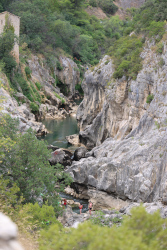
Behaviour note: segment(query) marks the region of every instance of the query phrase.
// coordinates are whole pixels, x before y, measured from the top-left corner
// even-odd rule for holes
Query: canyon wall
[[[78,162],[74,162],[72,166],[67,170],[73,177],[75,182],[81,185],[88,186],[88,191],[89,197],[92,197],[89,189],[93,189],[97,192],[104,191],[111,195],[126,200],[131,200],[139,202],[150,202],[160,200],[167,205],[167,107],[167,51],[166,42],[164,42],[164,51],[162,55],[155,53],[154,42],[151,43],[147,42],[141,56],[143,59],[143,68],[137,76],[136,80],[122,78],[119,81],[112,78],[113,71],[112,60],[106,55],[94,69],[89,69],[86,73],[83,83],[83,87],[85,94],[84,99],[78,110],[77,118],[81,128],[80,139],[86,146],[93,149],[87,153],[87,158],[83,158]],[[152,94],[154,98],[150,103],[146,103],[147,98]]]

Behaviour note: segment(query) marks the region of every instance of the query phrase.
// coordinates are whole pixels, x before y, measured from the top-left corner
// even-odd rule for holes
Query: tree
[[[0,171],[3,175],[5,179],[10,179],[9,185],[13,185],[14,182],[21,189],[18,193],[19,197],[23,194],[24,199],[24,203],[29,202],[33,203],[40,197],[44,202],[48,199],[48,204],[52,204],[55,208],[55,210],[59,210],[58,201],[59,197],[57,193],[61,190],[63,190],[65,185],[70,185],[71,179],[67,174],[63,172],[63,167],[59,163],[55,166],[51,166],[48,160],[50,157],[50,151],[48,151],[46,144],[35,137],[34,132],[30,129],[23,135],[16,133],[17,129],[16,125],[12,119],[13,118],[8,117],[8,122],[5,122],[6,128],[4,128],[3,123],[0,129],[0,134],[3,135],[6,133],[6,138],[9,138],[12,143],[14,139],[14,146],[11,145],[10,149],[6,150],[5,145],[2,146],[4,154],[0,164]],[[59,189],[58,187],[55,191],[55,185],[59,185]],[[12,128],[10,131],[9,129],[12,123]]]

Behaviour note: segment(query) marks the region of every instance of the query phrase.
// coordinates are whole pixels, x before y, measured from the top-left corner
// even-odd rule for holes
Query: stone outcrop
[[[41,123],[35,121],[35,115],[30,112],[29,106],[25,103],[19,106],[16,100],[10,96],[8,92],[3,88],[0,88],[0,93],[2,104],[1,102],[2,113],[11,115],[12,118],[18,118],[19,120],[19,128],[20,132],[24,132],[28,129],[31,128],[35,131],[37,132],[38,131],[45,133],[47,132],[44,125]]]
[[[59,149],[55,150],[55,151],[51,153],[51,159],[50,157],[49,161],[51,165],[56,165],[58,163],[62,164],[64,167],[68,165],[71,165],[72,161],[72,158],[71,160],[73,153],[66,149]]]
[[[77,134],[72,135],[66,136],[66,140],[67,140],[69,144],[75,145],[79,145],[80,144],[79,141],[79,135]]]
[[[69,97],[71,95],[72,97],[75,93],[75,85],[79,83],[80,79],[80,74],[79,69],[77,65],[74,61],[69,58],[62,56],[60,56],[59,59],[62,69],[55,68],[55,75],[58,77],[59,81],[65,86],[62,88],[66,88],[66,93]]]
[[[0,214],[0,249],[3,250],[23,250],[23,249],[17,240],[18,232],[17,226],[5,215],[1,213]]]
[[[161,200],[163,204],[167,204],[167,185],[166,181],[167,175],[167,121],[166,117],[167,111],[167,79],[166,75],[167,69],[167,49],[165,41],[163,55],[156,54],[153,49],[154,43],[147,42],[144,50],[141,55],[143,59],[143,68],[139,73],[136,80],[127,80],[123,78],[117,81],[112,79],[112,61],[106,57],[99,64],[93,71],[87,70],[83,84],[83,88],[85,93],[85,97],[78,110],[77,116],[81,129],[84,129],[80,133],[81,142],[90,147],[97,146],[86,154],[86,158],[72,164],[67,171],[73,176],[75,182],[93,188],[98,191],[104,191],[111,195],[125,200],[127,199],[138,202],[153,202]],[[150,103],[146,103],[148,95],[153,95],[153,99]],[[110,65],[109,70],[105,71],[107,65]],[[104,63],[107,59],[109,62]]]

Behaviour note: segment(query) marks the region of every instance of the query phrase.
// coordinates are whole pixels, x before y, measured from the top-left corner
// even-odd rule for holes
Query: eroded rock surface
[[[72,97],[75,93],[75,88],[76,84],[78,84],[80,80],[80,73],[77,65],[74,61],[69,58],[62,56],[61,55],[59,59],[61,64],[62,70],[55,68],[55,74],[58,78],[60,82],[64,84],[64,88],[66,88],[66,93],[69,97],[71,95]]]
[[[147,43],[141,55],[143,59],[143,68],[139,73],[136,80],[127,80],[124,78],[113,81],[112,76],[113,71],[111,58],[105,57],[94,69],[86,71],[83,87],[85,94],[84,99],[80,106],[77,114],[77,118],[83,131],[80,132],[81,142],[90,147],[97,146],[86,154],[87,159],[82,159],[78,162],[74,162],[68,171],[73,177],[76,183],[93,187],[97,190],[106,192],[124,200],[128,199],[133,201],[144,202],[162,201],[162,203],[167,204],[167,124],[167,57],[167,50],[166,43],[164,43],[164,51],[162,55],[157,54],[151,49],[154,43]],[[147,97],[153,94],[153,99],[150,103],[146,103]],[[158,63],[163,60],[163,67]]]

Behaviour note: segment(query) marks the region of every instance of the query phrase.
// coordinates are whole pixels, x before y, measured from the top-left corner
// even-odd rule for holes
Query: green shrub
[[[39,107],[36,103],[32,102],[31,101],[30,107],[32,112],[35,113],[39,111]]]
[[[56,67],[59,71],[63,70],[63,67],[62,67],[60,62],[58,60],[56,63]]]
[[[73,249],[88,250],[95,250],[93,249],[102,250],[102,249],[106,250],[110,249],[115,250],[120,249],[129,250],[140,249],[144,250],[148,249],[153,250],[163,250],[167,248],[167,241],[166,237],[167,231],[167,219],[162,219],[160,215],[159,211],[152,214],[148,214],[142,206],[131,210],[131,216],[124,219],[122,226],[118,227],[114,226],[112,228],[104,227],[100,227],[98,224],[94,225],[89,222],[81,223],[77,229],[72,228],[66,229],[68,228],[63,229],[56,225],[52,226],[46,231],[41,232],[40,243],[39,250],[48,250],[48,245],[51,250],[69,250]]]
[[[165,28],[164,27],[165,23],[163,22],[159,22],[153,21],[149,24],[151,25],[146,29],[149,31],[149,37],[153,37],[152,36],[156,38],[156,41],[160,41],[163,36],[165,32]]]
[[[154,95],[152,94],[148,95],[147,98],[146,103],[149,103],[149,105],[154,98]]]
[[[160,54],[162,54],[164,49],[164,45],[163,42],[159,42],[157,45],[157,47],[156,52]]]
[[[129,36],[120,38],[120,39],[115,42],[114,46],[110,47],[109,52],[111,56],[113,56],[114,61],[116,68],[115,66],[115,71],[113,75],[114,78],[120,78],[124,75],[127,77],[132,77],[130,78],[135,79],[138,73],[141,69],[142,67],[140,53],[141,53],[143,44],[142,45],[141,39],[134,35],[130,37]]]
[[[31,93],[31,89],[28,83],[23,77],[21,74],[17,73],[14,75],[13,81],[12,79],[12,84],[19,84],[22,90],[24,95],[32,102],[34,101]]]
[[[78,83],[78,84],[75,85],[75,90],[78,90],[81,95],[85,94],[84,93],[83,90],[81,86],[82,85]]]
[[[3,61],[5,65],[4,68],[6,74],[10,74],[13,70],[15,67],[16,69],[17,64],[13,56],[9,55],[5,55],[3,58]]]
[[[57,98],[61,100],[62,104],[66,103],[65,102],[64,98],[63,98],[59,95],[60,94],[54,93]]]
[[[61,225],[57,220],[55,214],[53,206],[50,206],[46,204],[44,204],[40,207],[38,203],[33,204],[31,203],[27,203],[29,204],[25,204],[19,214],[22,219],[27,218],[30,224],[31,223],[34,227],[34,229],[38,230],[42,228],[48,229],[48,226],[55,224]]]
[[[25,72],[28,79],[31,78],[31,71],[29,67],[27,65],[25,68]]]
[[[41,90],[41,83],[37,82],[35,82],[35,84],[38,90]]]

